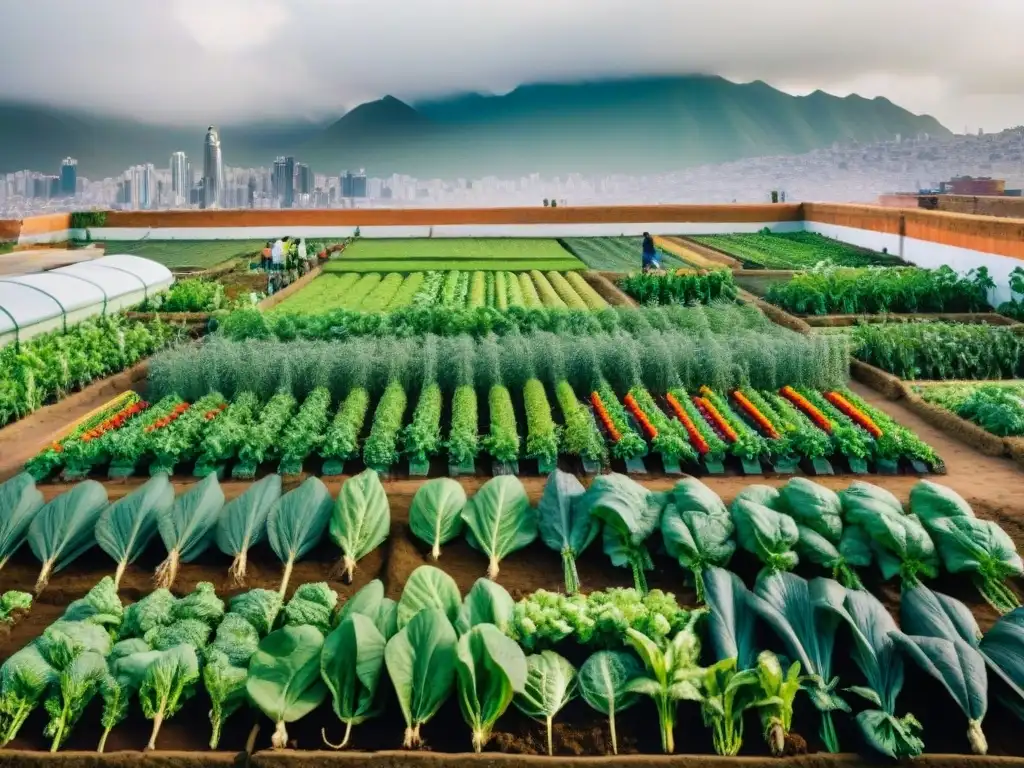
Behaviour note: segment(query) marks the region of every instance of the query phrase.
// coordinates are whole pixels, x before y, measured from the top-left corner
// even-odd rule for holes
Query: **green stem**
[[[566,594],[570,596],[575,594],[580,590],[580,585],[577,568],[575,561],[575,553],[572,548],[568,547],[562,549],[563,571],[566,590]]]
[[[552,727],[552,717],[548,716],[547,719],[547,739],[548,755],[553,757],[553,750]]]
[[[824,711],[822,714],[822,722],[820,734],[828,752],[835,754],[839,753],[840,749],[831,711]]]
[[[638,554],[631,559],[631,567],[633,575],[635,588],[642,596],[647,594],[648,587],[641,558]]]
[[[112,728],[105,728],[102,734],[97,748],[97,752],[102,753],[104,752],[106,742],[111,729]]]
[[[32,704],[28,702],[22,702],[19,706],[17,711],[13,717],[10,724],[5,733],[3,742],[0,747],[5,746],[16,737],[20,729],[31,712],[33,708]]]
[[[697,602],[699,606],[706,602],[706,594],[704,577],[703,572],[703,564],[699,564],[691,569],[693,574],[696,592]]]
[[[609,708],[609,720],[610,730],[613,752],[614,756],[618,754],[617,745],[617,738],[615,712],[614,707],[613,706]]]
[[[666,694],[658,696],[656,701],[661,723],[663,752],[666,754],[670,754],[674,753],[674,731],[675,707],[674,702],[670,700]]]

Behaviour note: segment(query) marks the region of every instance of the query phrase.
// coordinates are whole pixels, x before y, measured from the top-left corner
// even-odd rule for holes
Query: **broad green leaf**
[[[404,627],[421,611],[428,609],[439,609],[453,625],[458,618],[461,607],[461,598],[458,587],[453,578],[443,571],[431,565],[422,565],[415,569],[407,580],[397,607],[397,622],[399,630]]]
[[[27,473],[21,473],[0,485],[0,561],[0,569],[24,542],[31,522],[44,504],[43,494],[38,489],[32,476]]]
[[[36,584],[36,594],[45,588],[51,574],[58,572],[75,559],[96,544],[95,527],[102,512],[107,505],[107,494],[105,488],[97,481],[87,480],[78,484],[72,489],[57,497],[42,508],[32,520],[28,532],[28,543],[33,553],[42,565]]]
[[[431,719],[451,693],[455,682],[455,664],[457,637],[451,623],[441,610],[429,609],[420,612],[388,642],[385,648],[385,663],[407,725],[403,744],[407,749],[421,744],[420,727]]]
[[[462,635],[478,624],[492,624],[498,627],[502,632],[507,634],[512,622],[515,603],[508,591],[498,583],[485,578],[481,578],[476,581],[464,600],[456,624],[456,629]]]
[[[459,639],[455,666],[456,666],[459,701],[464,719],[471,726],[473,750],[480,753],[489,740],[494,724],[512,702],[514,695],[525,692],[527,673],[526,658],[518,644],[492,625],[482,624],[474,627]]]
[[[147,749],[152,750],[156,748],[156,743],[162,723],[176,714],[187,699],[191,698],[200,679],[199,661],[194,646],[181,644],[160,652],[146,667],[141,682],[138,696],[144,716],[154,722]]]
[[[86,707],[99,691],[101,682],[107,671],[106,661],[102,655],[93,651],[81,653],[59,676],[58,682],[45,703],[45,708],[51,717],[43,733],[52,739],[51,751],[57,751],[70,734]]]
[[[450,478],[434,478],[421,485],[414,496],[409,512],[409,522],[412,533],[419,539],[431,547],[431,558],[436,561],[439,557],[441,545],[453,540],[462,532],[463,524],[462,512],[467,500],[465,491],[457,481]]]
[[[248,550],[262,541],[266,537],[268,515],[282,494],[282,481],[280,475],[271,474],[250,486],[246,491],[225,505],[220,514],[216,530],[216,543],[221,552],[234,557],[230,572],[236,585],[245,584]]]
[[[708,568],[704,574],[707,604],[709,611],[707,621],[707,635],[716,661],[736,657],[738,668],[742,671],[756,666],[758,650],[756,644],[756,613],[753,605],[755,598],[736,574],[721,568]]]
[[[667,505],[661,519],[661,531],[667,553],[677,559],[681,567],[691,572],[696,588],[698,602],[705,602],[703,573],[706,568],[726,566],[737,548],[733,540],[734,528],[732,519],[722,500],[708,487],[695,478],[687,478],[677,483],[672,492],[671,502]]]
[[[272,507],[267,518],[267,533],[270,546],[285,567],[280,590],[281,597],[285,596],[294,563],[304,557],[320,542],[331,514],[332,504],[330,493],[324,484],[317,477],[310,477],[297,488],[281,496]]]
[[[575,559],[593,542],[599,532],[600,520],[592,515],[579,503],[586,489],[574,475],[556,469],[549,475],[537,512],[540,535],[547,547],[561,554],[567,595],[576,594],[580,586]]]
[[[536,513],[530,506],[526,490],[517,476],[503,475],[489,479],[469,501],[463,511],[463,517],[469,530],[468,540],[470,545],[489,556],[487,577],[493,580],[498,574],[500,561],[509,554],[532,543],[537,538],[538,528]]]
[[[206,551],[213,540],[213,534],[221,510],[224,504],[224,495],[216,475],[212,474],[197,483],[176,498],[170,512],[158,519],[158,529],[169,556],[157,569],[156,580],[158,587],[168,588],[174,583],[180,563],[192,561]]]
[[[271,633],[261,641],[259,648],[250,661],[246,687],[250,700],[277,725],[271,742],[276,749],[287,746],[286,723],[293,722],[312,712],[327,697],[328,689],[321,678],[320,661],[324,640],[323,635],[314,627],[306,625],[284,627]]]
[[[223,726],[227,719],[244,705],[247,700],[246,685],[248,673],[248,657],[244,665],[233,665],[227,654],[213,646],[207,651],[202,673],[204,687],[211,701],[210,719],[212,726],[210,748],[214,750],[218,747]],[[231,615],[247,625],[255,637],[255,629],[239,617],[230,614],[225,619],[225,624]],[[218,630],[218,637],[223,626],[223,623]]]
[[[321,675],[331,693],[333,709],[336,715],[346,726],[344,740],[334,748],[342,748],[347,745],[352,727],[378,715],[383,707],[378,690],[384,663],[385,638],[377,629],[372,620],[363,614],[353,612],[326,638],[321,657]]]
[[[613,754],[618,754],[617,748],[616,713],[632,706],[638,701],[639,695],[627,689],[630,683],[643,675],[643,668],[634,654],[623,651],[599,651],[588,658],[580,669],[578,681],[581,696],[591,708],[608,716],[610,725]]]
[[[838,544],[843,529],[842,522],[842,506],[839,496],[833,491],[806,478],[794,477],[778,491],[783,505],[782,509],[800,525],[807,527],[833,544]]]
[[[351,583],[357,562],[383,543],[390,530],[390,507],[378,474],[372,470],[366,470],[358,475],[347,480],[342,487],[330,520],[330,536],[333,542],[341,548],[343,556],[341,574],[346,583]]]
[[[575,697],[577,686],[576,670],[568,660],[551,650],[526,657],[527,675],[524,690],[514,696],[513,702],[518,709],[528,716],[544,722],[546,726],[548,750],[549,755],[553,755],[552,740],[552,721],[559,711]]]
[[[373,579],[345,601],[337,615],[334,625],[339,626],[348,616],[354,613],[361,614],[375,620],[379,613],[385,594],[383,582],[379,579]]]
[[[800,537],[796,522],[789,516],[764,505],[738,498],[731,507],[732,517],[736,527],[737,539],[739,546],[759,559],[765,566],[761,573],[767,574],[792,570],[798,563],[798,555],[792,550]]]
[[[114,585],[118,586],[127,566],[136,560],[146,549],[157,532],[159,520],[170,512],[174,502],[174,490],[166,474],[158,474],[132,493],[112,504],[103,511],[96,525],[95,536],[100,548],[117,563]]]

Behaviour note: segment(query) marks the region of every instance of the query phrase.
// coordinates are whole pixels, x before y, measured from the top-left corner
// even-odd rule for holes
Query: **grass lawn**
[[[0,241],[0,254],[12,253],[16,243],[12,242],[4,242]]]
[[[585,264],[568,252],[555,240],[520,238],[427,238],[423,239],[361,239],[347,248],[340,257],[328,264],[328,271],[368,271],[375,269],[404,272],[411,271],[452,269],[473,270],[564,270],[585,269]]]
[[[259,252],[265,247],[265,241],[255,240],[225,240],[203,241],[171,240],[144,240],[131,243],[110,242],[106,244],[106,253],[111,254],[130,254],[151,259],[171,268],[194,267],[204,269],[213,267],[235,258],[250,256]]]

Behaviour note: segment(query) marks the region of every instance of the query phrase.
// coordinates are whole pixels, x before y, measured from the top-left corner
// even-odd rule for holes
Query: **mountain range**
[[[522,86],[504,95],[463,94],[445,98],[407,103],[390,96],[357,106],[332,123],[303,122],[220,126],[224,160],[229,166],[269,166],[276,155],[292,155],[323,173],[362,168],[375,177],[398,173],[443,178],[579,172],[648,173],[758,156],[798,154],[840,142],[871,142],[926,133],[940,138],[952,134],[933,117],[915,115],[884,98],[838,97],[820,91],[804,96],[791,96],[760,81],[741,85],[717,76],[681,76]],[[62,157],[77,157],[80,175],[95,179],[118,174],[129,165],[148,162],[164,168],[172,151],[182,150],[200,164],[205,125],[186,129],[20,103],[0,103],[0,173],[29,168],[57,173]]]

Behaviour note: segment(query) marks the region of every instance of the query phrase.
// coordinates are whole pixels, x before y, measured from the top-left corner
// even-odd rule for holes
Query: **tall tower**
[[[62,197],[74,197],[76,193],[77,181],[77,160],[73,158],[69,157],[64,159],[61,167],[60,186],[60,192]]]
[[[174,204],[179,205],[187,203],[192,184],[191,169],[187,155],[183,152],[179,151],[172,154],[170,160],[171,190]]]
[[[203,182],[204,196],[202,208],[214,208],[220,205],[223,189],[223,171],[221,147],[218,131],[214,126],[210,126],[205,138],[204,151]]]

